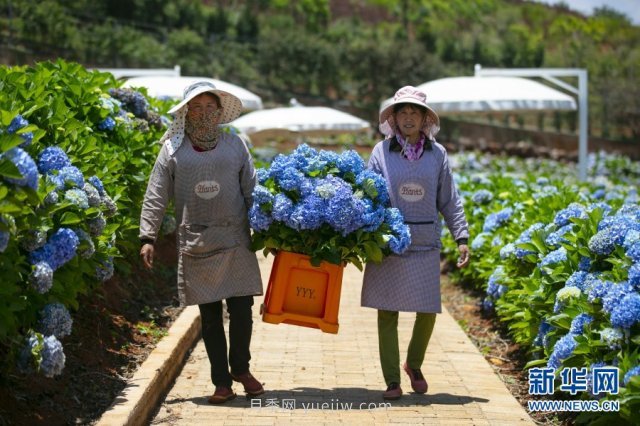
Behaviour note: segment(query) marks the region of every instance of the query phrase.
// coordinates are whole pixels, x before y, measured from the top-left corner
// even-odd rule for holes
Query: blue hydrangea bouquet
[[[311,263],[316,266],[322,261],[338,264],[352,263],[362,271],[362,264],[371,261],[380,263],[385,255],[403,253],[410,244],[410,233],[399,210],[391,207],[385,181],[382,176],[366,168],[362,159],[353,149],[339,154],[332,151],[316,150],[303,143],[289,155],[279,154],[274,158],[269,168],[258,168],[257,173],[258,182],[253,193],[254,202],[249,212],[250,222],[253,231],[252,246],[254,250],[264,249],[265,255],[270,251],[281,250],[307,255],[311,258]]]

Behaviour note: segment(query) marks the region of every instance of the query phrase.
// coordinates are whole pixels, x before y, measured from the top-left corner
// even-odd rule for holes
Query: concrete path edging
[[[108,410],[102,416],[96,424],[100,426],[135,426],[148,424],[152,415],[181,371],[188,354],[200,337],[201,327],[199,310],[197,306],[189,306],[184,309],[168,331],[167,335],[162,338],[136,372]]]

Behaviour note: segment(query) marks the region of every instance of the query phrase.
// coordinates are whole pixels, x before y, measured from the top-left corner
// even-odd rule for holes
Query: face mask
[[[219,118],[222,112],[220,109],[219,109],[212,113],[204,111],[187,115],[185,123],[185,132],[189,137],[194,145],[202,149],[207,150],[213,149],[217,144],[220,133],[220,129],[218,125]]]

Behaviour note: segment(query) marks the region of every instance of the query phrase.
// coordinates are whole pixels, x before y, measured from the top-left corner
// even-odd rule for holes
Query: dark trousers
[[[249,370],[250,352],[250,343],[252,331],[252,307],[254,303],[253,296],[240,296],[226,299],[227,311],[229,315],[229,350],[227,355],[227,342],[223,322],[223,314],[222,301],[215,302],[199,305],[202,325],[202,335],[211,366],[211,378],[214,386],[222,386],[231,387],[232,383],[231,373],[235,375],[241,375]]]

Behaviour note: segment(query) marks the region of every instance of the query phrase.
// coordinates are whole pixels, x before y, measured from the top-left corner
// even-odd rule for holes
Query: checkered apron
[[[149,185],[162,182],[173,187],[177,224],[177,237],[179,250],[178,263],[178,290],[181,304],[186,305],[202,304],[237,296],[262,294],[262,284],[256,254],[249,249],[250,237],[247,211],[255,181],[255,172],[247,148],[238,137],[223,133],[217,147],[211,151],[196,152],[187,138],[172,156],[168,156],[164,146],[158,161],[165,161],[164,167],[154,167]],[[154,191],[150,187],[145,198],[145,204],[152,204],[154,200],[147,200]],[[153,228],[157,227],[162,218],[153,217]],[[167,182],[170,177],[157,175],[173,175],[172,183]]]
[[[410,228],[412,242],[408,250],[401,255],[393,255],[386,257],[380,264],[366,263],[361,301],[362,306],[391,311],[422,312],[441,313],[440,272],[441,227],[438,213],[442,213],[455,239],[468,236],[467,226],[461,204],[446,161],[446,152],[442,146],[434,142],[432,150],[425,150],[421,158],[412,162],[403,158],[399,152],[389,152],[389,140],[377,144],[369,161],[368,167],[382,174],[386,179],[392,205],[400,210]]]

